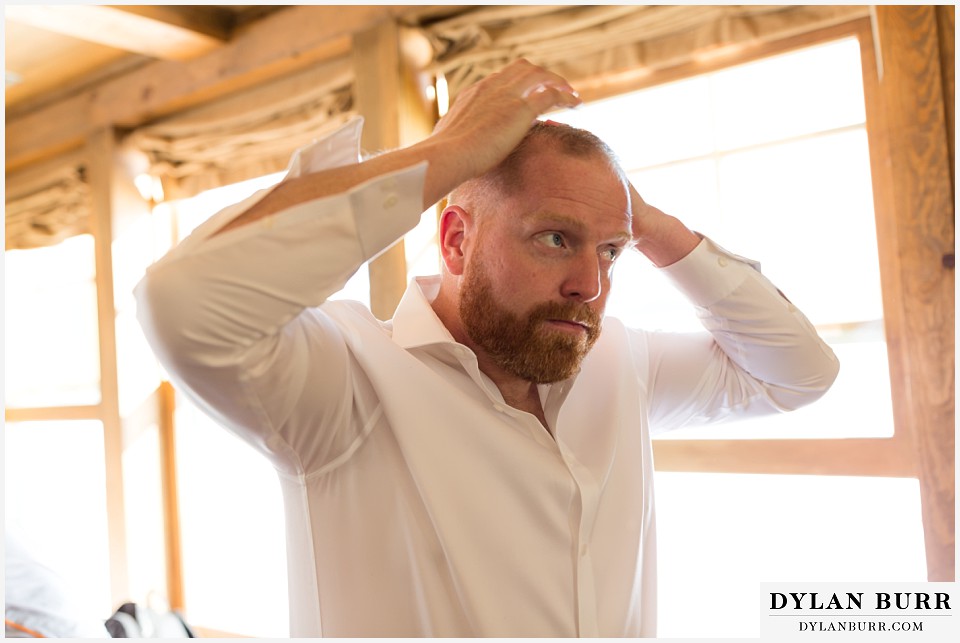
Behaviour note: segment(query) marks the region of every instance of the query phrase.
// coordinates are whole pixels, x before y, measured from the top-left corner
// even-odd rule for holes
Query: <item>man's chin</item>
[[[559,338],[555,339],[566,339],[560,347],[555,340],[550,348],[542,349],[535,355],[527,354],[525,359],[511,359],[509,365],[504,365],[507,369],[523,379],[538,384],[550,384],[565,380],[579,373],[586,351],[582,341],[577,340],[573,343],[569,342],[569,338]]]

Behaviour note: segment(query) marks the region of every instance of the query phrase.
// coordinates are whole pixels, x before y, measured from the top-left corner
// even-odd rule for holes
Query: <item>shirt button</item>
[[[383,205],[386,208],[391,208],[396,205],[398,201],[398,197],[395,195],[390,195],[384,200]]]
[[[505,411],[505,407],[499,403],[495,403],[494,405],[494,409],[499,412],[503,412]]]
[[[719,256],[717,262],[720,267],[726,267],[728,263],[728,258],[724,256]]]

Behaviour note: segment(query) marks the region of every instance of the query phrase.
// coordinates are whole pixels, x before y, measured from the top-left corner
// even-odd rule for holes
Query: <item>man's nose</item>
[[[593,254],[584,253],[584,255],[577,258],[570,267],[570,271],[561,288],[561,293],[564,298],[586,303],[596,300],[602,294],[602,273],[599,263],[599,257]]]

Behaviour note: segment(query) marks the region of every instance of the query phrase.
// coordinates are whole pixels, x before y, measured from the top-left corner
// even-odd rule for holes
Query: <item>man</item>
[[[793,409],[820,397],[836,377],[837,360],[803,316],[756,270],[642,201],[599,140],[563,125],[531,124],[539,114],[580,101],[563,78],[521,60],[467,89],[424,142],[357,164],[358,122],[297,155],[288,178],[273,190],[219,213],[150,270],[138,289],[141,322],[155,350],[181,389],[269,458],[279,472],[286,510],[292,636],[655,636],[655,536],[651,433],[695,422]],[[415,226],[422,211],[449,193],[439,229],[444,275],[411,283],[392,321],[381,322],[360,304],[324,301],[367,261]],[[692,300],[710,333],[678,335],[630,330],[602,314],[617,256],[633,248],[643,253]]]

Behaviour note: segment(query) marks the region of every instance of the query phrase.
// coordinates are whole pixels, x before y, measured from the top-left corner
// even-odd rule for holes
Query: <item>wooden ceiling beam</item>
[[[228,39],[231,25],[228,15],[211,7],[130,6],[82,5],[56,5],[23,4],[6,6],[6,19],[75,38],[163,60],[188,60],[207,53],[223,45]]]
[[[344,55],[350,51],[352,34],[402,14],[411,7],[397,5],[302,5],[278,11],[251,25],[228,43],[209,53],[189,61],[156,61],[76,95],[22,114],[8,112],[5,131],[6,171],[10,172],[64,150],[80,146],[88,134],[104,126],[135,127],[151,120],[304,68],[319,61]]]

